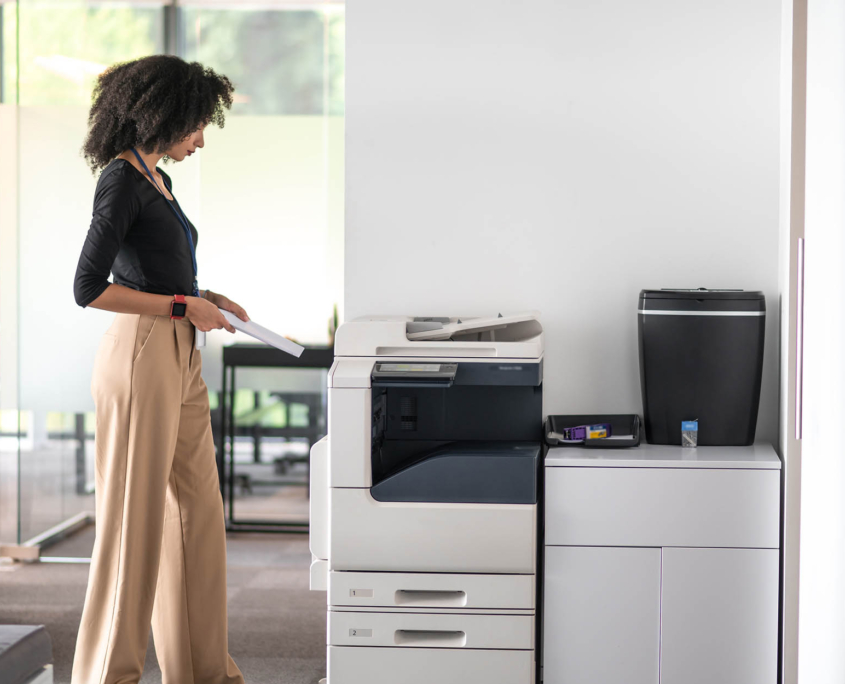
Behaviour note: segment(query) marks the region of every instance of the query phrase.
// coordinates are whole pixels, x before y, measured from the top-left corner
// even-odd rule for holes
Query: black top
[[[193,266],[190,248],[184,228],[165,198],[141,171],[125,159],[114,159],[103,171],[96,186],[92,220],[79,260],[74,282],[74,294],[77,304],[84,307],[96,299],[109,286],[108,275],[113,272],[113,282],[144,292],[168,295],[178,294],[191,295],[193,288]],[[165,172],[158,168],[169,191],[172,181]],[[199,236],[193,225],[188,221],[195,247]],[[174,209],[180,210],[174,196]]]

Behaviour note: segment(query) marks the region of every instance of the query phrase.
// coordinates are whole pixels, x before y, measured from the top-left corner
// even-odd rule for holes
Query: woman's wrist
[[[203,297],[186,296],[185,300],[187,304],[185,318],[190,321],[192,313],[196,313],[199,307],[203,306],[202,301]]]
[[[214,304],[216,303],[216,294],[211,291],[207,289],[200,292],[202,297],[207,300]]]

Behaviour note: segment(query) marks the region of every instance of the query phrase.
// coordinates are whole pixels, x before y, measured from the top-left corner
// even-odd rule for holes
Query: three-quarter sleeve
[[[137,182],[122,168],[114,168],[103,175],[99,180],[95,194],[92,219],[79,259],[74,281],[74,296],[78,306],[85,307],[98,298],[110,284],[108,278],[124,238],[141,211],[141,202],[137,188]]]

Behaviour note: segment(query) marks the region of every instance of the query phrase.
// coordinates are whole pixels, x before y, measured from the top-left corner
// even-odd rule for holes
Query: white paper
[[[233,327],[263,342],[279,349],[298,358],[304,352],[304,347],[295,343],[280,335],[252,321],[245,322],[230,312],[219,309]]]

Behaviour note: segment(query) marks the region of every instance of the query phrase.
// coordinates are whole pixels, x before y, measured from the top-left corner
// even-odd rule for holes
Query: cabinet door
[[[715,549],[665,548],[663,555],[661,684],[773,684],[777,681],[778,621],[778,551],[774,549]]]
[[[547,547],[545,551],[544,616],[544,684],[658,684],[660,612],[660,549],[647,548]]]

